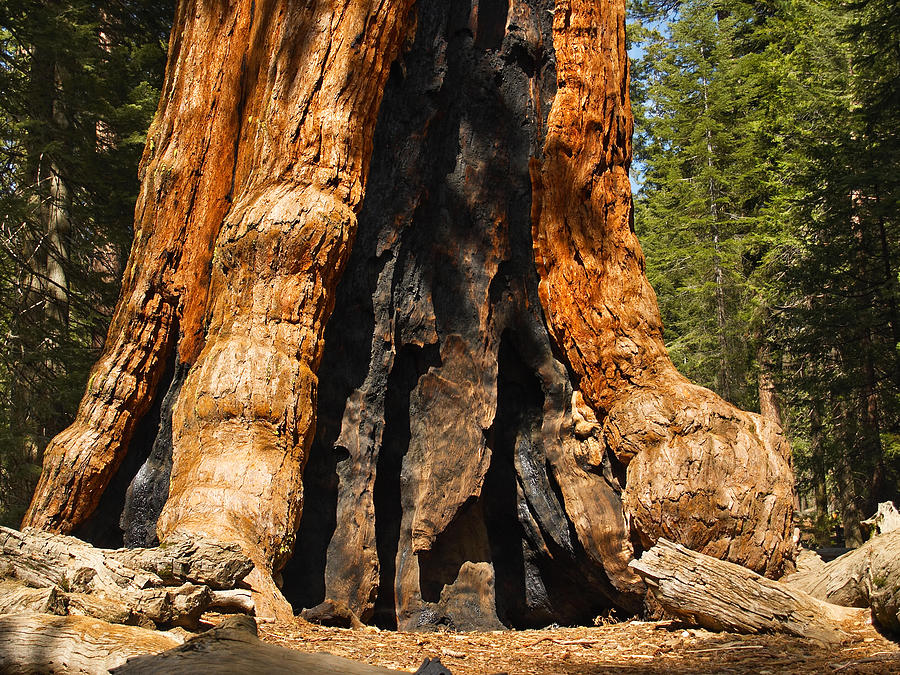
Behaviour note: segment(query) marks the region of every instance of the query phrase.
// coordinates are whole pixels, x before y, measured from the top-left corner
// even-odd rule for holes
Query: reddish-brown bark
[[[628,169],[631,159],[632,120],[628,90],[628,66],[625,37],[625,2],[557,1],[554,32],[559,87],[549,119],[543,159],[534,163],[533,236],[541,297],[552,335],[579,378],[578,387],[602,419],[602,442],[628,469],[624,501],[645,544],[662,537],[776,575],[789,555],[793,487],[788,448],[779,428],[761,417],[737,410],[709,391],[691,384],[676,371],[666,352],[655,295],[644,273],[644,259],[632,225],[632,204]]]
[[[180,3],[173,31],[165,91],[147,144],[134,245],[123,291],[100,364],[96,365],[76,423],[53,441],[46,454],[45,469],[24,524],[67,532],[89,516],[123,455],[136,422],[147,411],[174,340],[174,327],[180,328],[179,361],[193,366],[174,412],[174,465],[169,499],[159,526],[160,534],[198,531],[242,543],[262,571],[271,572],[289,555],[301,505],[301,475],[314,419],[315,373],[321,354],[321,334],[333,304],[331,294],[348,255],[356,226],[354,213],[362,199],[377,109],[387,74],[406,34],[411,0],[299,4],[276,0],[258,2],[187,0]]]
[[[53,440],[26,524],[69,533],[88,518],[132,442],[137,422],[162,410],[153,450],[172,448],[171,466],[126,498],[125,510],[163,538],[177,533],[238,542],[257,565],[251,578],[260,612],[288,612],[273,579],[292,551],[301,513],[306,457],[314,456],[306,484],[316,495],[302,523],[311,544],[297,547],[295,578],[319,575],[301,597],[369,620],[381,611],[387,625],[522,626],[589,619],[612,605],[634,610],[644,588],[629,568],[635,530],[647,544],[661,535],[774,574],[787,554],[791,483],[785,445],[776,427],[732,407],[678,375],[666,356],[659,315],[631,224],[629,111],[623,3],[574,0],[420,0],[414,15],[411,0],[256,0],[181,0],[175,20],[165,91],[145,154],[134,247],[108,341],[74,425]],[[411,50],[393,71],[376,144],[376,117],[392,64],[405,39]],[[340,304],[331,330],[318,402],[324,331],[337,298]],[[372,192],[356,223],[375,146]],[[347,263],[358,227],[362,245]],[[423,26],[411,40],[417,14]]]

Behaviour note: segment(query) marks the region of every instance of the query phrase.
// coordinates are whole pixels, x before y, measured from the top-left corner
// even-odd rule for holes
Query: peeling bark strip
[[[778,575],[789,552],[793,484],[788,446],[777,426],[755,415],[737,410],[707,390],[692,385],[675,370],[665,350],[656,299],[644,273],[644,259],[632,226],[632,204],[628,174],[632,131],[625,38],[625,3],[621,0],[599,3],[588,0],[558,0],[553,20],[559,90],[553,102],[543,160],[533,162],[533,238],[541,301],[553,336],[579,378],[580,392],[601,417],[603,442],[628,469],[624,501],[645,546],[664,536],[717,557],[724,557],[770,575]]]

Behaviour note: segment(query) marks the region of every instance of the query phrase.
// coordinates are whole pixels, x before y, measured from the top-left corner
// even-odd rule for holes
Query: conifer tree
[[[131,226],[137,189],[137,164],[159,93],[171,3],[152,0],[127,0],[97,3],[78,0],[47,1],[0,1],[0,87],[5,95],[0,100],[0,333],[3,337],[0,354],[0,520],[17,525],[39,471],[40,455],[48,439],[70,422],[90,366],[103,339],[131,238]]]
[[[643,167],[643,189],[637,200],[637,222],[669,332],[667,336],[679,366],[729,396],[736,396],[731,372],[757,373],[760,408],[773,391],[786,400],[784,422],[790,429],[802,492],[814,503],[820,544],[831,540],[830,511],[843,523],[850,544],[862,541],[859,521],[897,490],[896,444],[898,379],[897,202],[898,21],[888,2],[850,4],[798,2],[767,6],[736,1],[703,6],[691,2],[637,5],[635,14],[665,27],[655,33],[637,29],[646,50],[635,71],[639,82],[638,155]],[[716,305],[719,278],[730,280],[734,301]],[[743,397],[753,396],[751,376],[743,378]],[[723,224],[713,229],[713,204]],[[716,275],[718,261],[727,274]]]

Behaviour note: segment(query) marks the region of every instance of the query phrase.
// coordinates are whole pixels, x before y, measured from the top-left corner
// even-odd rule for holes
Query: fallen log
[[[258,639],[255,619],[244,616],[227,617],[216,627],[166,652],[129,659],[125,664],[110,670],[114,675],[155,675],[160,672],[169,675],[193,675],[197,673],[234,673],[267,675],[274,672],[295,672],[307,675],[385,675],[400,672],[322,653],[304,653],[264,643]]]
[[[873,622],[885,630],[900,634],[900,530],[894,530],[874,537],[859,548],[849,552],[827,563],[809,566],[783,579],[782,582],[813,597],[830,603],[851,607],[871,607]]]
[[[58,616],[46,614],[31,613],[0,616],[0,672],[11,675],[39,673],[103,673],[122,664],[130,657],[144,654],[161,652],[177,646],[182,640],[175,635],[137,627],[111,624],[98,619],[82,616]]]
[[[879,503],[876,513],[867,520],[862,521],[862,524],[873,526],[875,530],[876,534],[885,534],[896,530],[900,530],[900,513],[892,501]]]
[[[0,614],[33,613],[40,613],[61,615],[66,613],[66,600],[56,587],[38,588],[33,588],[11,581],[3,580],[0,584]]]
[[[225,613],[234,612],[243,612],[249,614],[254,614],[255,608],[251,591],[244,589],[232,589],[230,590],[216,590],[212,591],[212,599],[209,608]]]
[[[824,643],[840,642],[850,636],[841,627],[841,623],[861,619],[861,611],[823,602],[801,591],[763,577],[743,567],[692,551],[662,538],[656,545],[630,564],[631,568],[643,578],[654,597],[665,610],[683,619],[712,630],[725,630],[745,633],[778,632],[815,640]]]
[[[135,590],[187,583],[203,584],[215,589],[233,588],[244,579],[252,568],[252,563],[237,545],[175,536],[162,543],[159,547],[111,550],[96,548],[76,538],[27,528],[23,532],[0,526],[0,555],[14,567],[19,578],[35,586],[60,586],[73,591],[98,590],[115,587]]]
[[[252,569],[252,561],[245,555],[237,544],[188,537],[174,533],[157,547],[122,549],[109,552],[108,556],[133,569],[152,571],[168,584],[189,583],[205,585],[215,590],[232,589],[247,576]]]
[[[37,591],[6,582],[0,586],[0,610],[9,605],[7,613],[24,609],[48,613],[90,616],[109,622],[148,627],[196,627],[202,613],[210,609],[254,612],[250,591],[236,587],[253,567],[237,545],[181,538],[165,542],[158,548],[108,550],[95,548],[75,538],[30,529],[20,532],[7,528],[0,528],[0,558],[6,573],[31,586],[45,590]]]

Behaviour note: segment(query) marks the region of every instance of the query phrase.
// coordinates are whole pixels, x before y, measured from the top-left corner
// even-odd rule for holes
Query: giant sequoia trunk
[[[251,581],[268,611],[283,609],[273,575],[297,607],[328,602],[385,625],[520,626],[589,619],[605,607],[637,608],[644,586],[627,565],[638,549],[663,536],[775,576],[788,556],[792,481],[787,448],[777,428],[679,377],[665,354],[658,311],[631,225],[629,109],[623,2],[612,0],[318,0],[181,0],[173,32],[165,91],[145,152],[134,248],[109,336],[74,425],[52,441],[26,524],[98,539],[118,535],[129,545],[147,545],[178,532],[238,542],[257,565]]]

